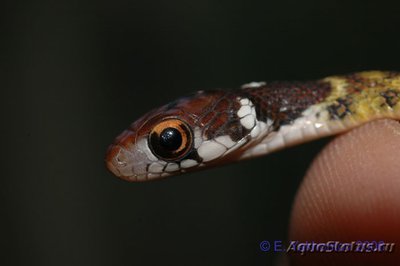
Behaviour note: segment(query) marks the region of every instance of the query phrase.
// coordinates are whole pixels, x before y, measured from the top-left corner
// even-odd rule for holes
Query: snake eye
[[[191,149],[193,141],[192,140],[192,132],[187,124],[181,120],[173,118],[162,121],[153,128],[149,136],[149,141],[150,147],[153,153],[158,157],[167,160],[171,160],[171,161],[179,159],[186,155]]]

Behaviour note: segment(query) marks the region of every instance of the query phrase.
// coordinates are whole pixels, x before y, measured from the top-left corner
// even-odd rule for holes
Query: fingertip
[[[293,207],[289,234],[291,240],[307,241],[327,241],[336,240],[345,242],[350,241],[374,241],[395,242],[400,240],[400,176],[399,172],[400,154],[400,124],[393,120],[377,120],[337,137],[316,157],[305,177],[296,197]],[[319,265],[323,263],[339,260],[341,265],[361,261],[366,263],[380,262],[385,259],[385,263],[396,263],[400,257],[398,252],[368,254],[362,253],[356,254],[319,254],[303,257],[294,256],[292,260],[302,266],[307,260],[307,264]]]

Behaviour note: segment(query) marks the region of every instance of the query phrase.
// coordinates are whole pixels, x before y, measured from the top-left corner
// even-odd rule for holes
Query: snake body
[[[283,148],[326,136],[341,133],[374,119],[385,118],[400,119],[400,73],[385,71],[367,71],[346,75],[329,77],[314,81],[292,82],[254,82],[247,84],[236,90],[219,90],[201,91],[167,104],[148,113],[133,123],[129,128],[119,135],[107,151],[106,164],[109,170],[117,176],[128,181],[145,181],[179,174],[222,164],[260,156]]]

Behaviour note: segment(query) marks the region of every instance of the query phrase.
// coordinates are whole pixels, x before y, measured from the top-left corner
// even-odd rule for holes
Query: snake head
[[[117,176],[128,181],[145,181],[183,173],[214,165],[236,160],[235,152],[247,143],[256,125],[256,116],[255,109],[249,100],[228,91],[216,90],[214,91],[201,91],[187,97],[182,98],[163,106],[148,113],[136,121],[127,129],[118,136],[108,150],[105,161],[109,170]]]

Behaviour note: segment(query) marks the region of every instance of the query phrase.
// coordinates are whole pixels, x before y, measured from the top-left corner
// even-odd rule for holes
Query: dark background
[[[205,0],[179,1],[90,1],[64,1],[0,2],[0,96],[1,130],[0,229],[0,265],[268,265],[277,260],[278,254],[260,252],[258,244],[262,240],[284,240],[287,236],[291,205],[297,188],[312,159],[327,140],[316,142],[238,164],[149,183],[132,184],[119,180],[106,171],[103,160],[106,149],[116,135],[148,110],[199,89],[237,87],[249,81],[310,79],[368,69],[400,70],[399,10],[394,1],[338,1],[296,0],[274,1]]]

